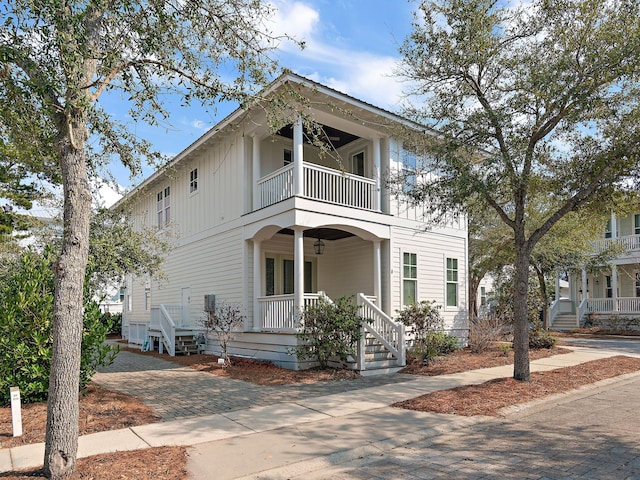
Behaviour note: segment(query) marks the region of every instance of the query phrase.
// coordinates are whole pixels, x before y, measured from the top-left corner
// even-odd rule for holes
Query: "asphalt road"
[[[640,355],[640,336],[636,337],[623,337],[601,338],[595,338],[588,336],[574,336],[570,337],[566,337],[564,340],[567,344],[598,349],[603,350],[619,352],[621,354],[625,354]]]

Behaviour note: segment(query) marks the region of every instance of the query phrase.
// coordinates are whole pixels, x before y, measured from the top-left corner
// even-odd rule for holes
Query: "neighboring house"
[[[583,270],[570,275],[568,292],[560,291],[559,300],[553,303],[550,312],[551,327],[560,331],[583,326],[589,315],[598,317],[605,320],[617,317],[640,317],[640,213],[627,214],[619,217],[613,211],[599,240],[593,243],[594,253],[601,252],[613,243],[623,246],[624,252],[608,264],[594,273]],[[561,284],[556,280],[556,292],[561,288]]]
[[[403,118],[294,74],[283,74],[265,91],[272,95],[291,87],[310,100],[306,112],[322,125],[323,134],[334,150],[332,155],[320,155],[318,148],[309,143],[300,118],[272,134],[263,109],[237,110],[176,157],[167,168],[151,176],[119,202],[132,202],[135,226],[155,226],[173,239],[174,246],[163,265],[166,280],[128,279],[125,290],[123,336],[141,343],[147,334],[173,355],[180,349],[171,338],[191,335],[208,304],[221,301],[241,304],[247,320],[231,346],[230,354],[267,360],[288,368],[306,367],[289,352],[297,344],[298,310],[322,297],[354,296],[364,316],[375,321],[367,329],[367,345],[362,345],[352,367],[361,370],[401,366],[404,362],[404,330],[392,320],[398,310],[412,301],[435,300],[441,307],[447,330],[463,338],[467,332],[467,234],[465,217],[452,218],[446,227],[427,226],[421,209],[397,200],[384,185],[387,171],[416,169],[416,159],[393,134],[399,125],[417,127]],[[215,339],[208,338],[207,352],[218,352]]]

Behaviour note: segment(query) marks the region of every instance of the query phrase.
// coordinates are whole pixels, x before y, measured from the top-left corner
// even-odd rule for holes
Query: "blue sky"
[[[289,42],[283,42],[275,53],[280,66],[363,100],[392,111],[398,111],[403,85],[392,73],[399,58],[398,47],[409,33],[416,3],[408,0],[270,0],[277,10],[271,28],[276,33],[285,33],[306,42],[306,47],[303,51]],[[170,106],[171,115],[167,122],[158,127],[152,128],[143,124],[133,125],[137,134],[151,141],[161,153],[172,156],[179,153],[232,111],[235,107],[231,105],[218,105],[215,112],[193,106],[188,108],[180,107],[179,102],[173,102]],[[123,167],[113,165],[113,172],[119,184],[126,187],[136,184],[151,173],[151,169],[145,169],[143,176],[131,180]],[[121,109],[116,98],[105,98],[100,100],[108,110],[117,114]]]

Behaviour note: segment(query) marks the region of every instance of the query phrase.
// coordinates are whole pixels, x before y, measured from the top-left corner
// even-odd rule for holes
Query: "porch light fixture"
[[[324,251],[325,245],[323,241],[319,238],[318,238],[316,242],[313,244],[315,253],[318,255],[322,255]]]

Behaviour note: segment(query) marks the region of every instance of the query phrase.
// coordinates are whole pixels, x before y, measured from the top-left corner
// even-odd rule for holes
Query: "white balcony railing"
[[[614,245],[619,245],[627,251],[640,250],[640,235],[627,235],[614,238],[600,239],[593,242],[594,251],[598,253],[602,252],[608,249]]]
[[[373,211],[377,210],[375,180],[348,173],[314,164],[303,162],[303,196],[312,199],[323,201],[334,204]],[[291,197],[294,193],[294,165],[290,164],[258,180],[258,207],[262,208]]]
[[[589,313],[608,313],[631,314],[640,314],[640,297],[619,297],[617,298],[593,298],[587,299],[587,309]]]

